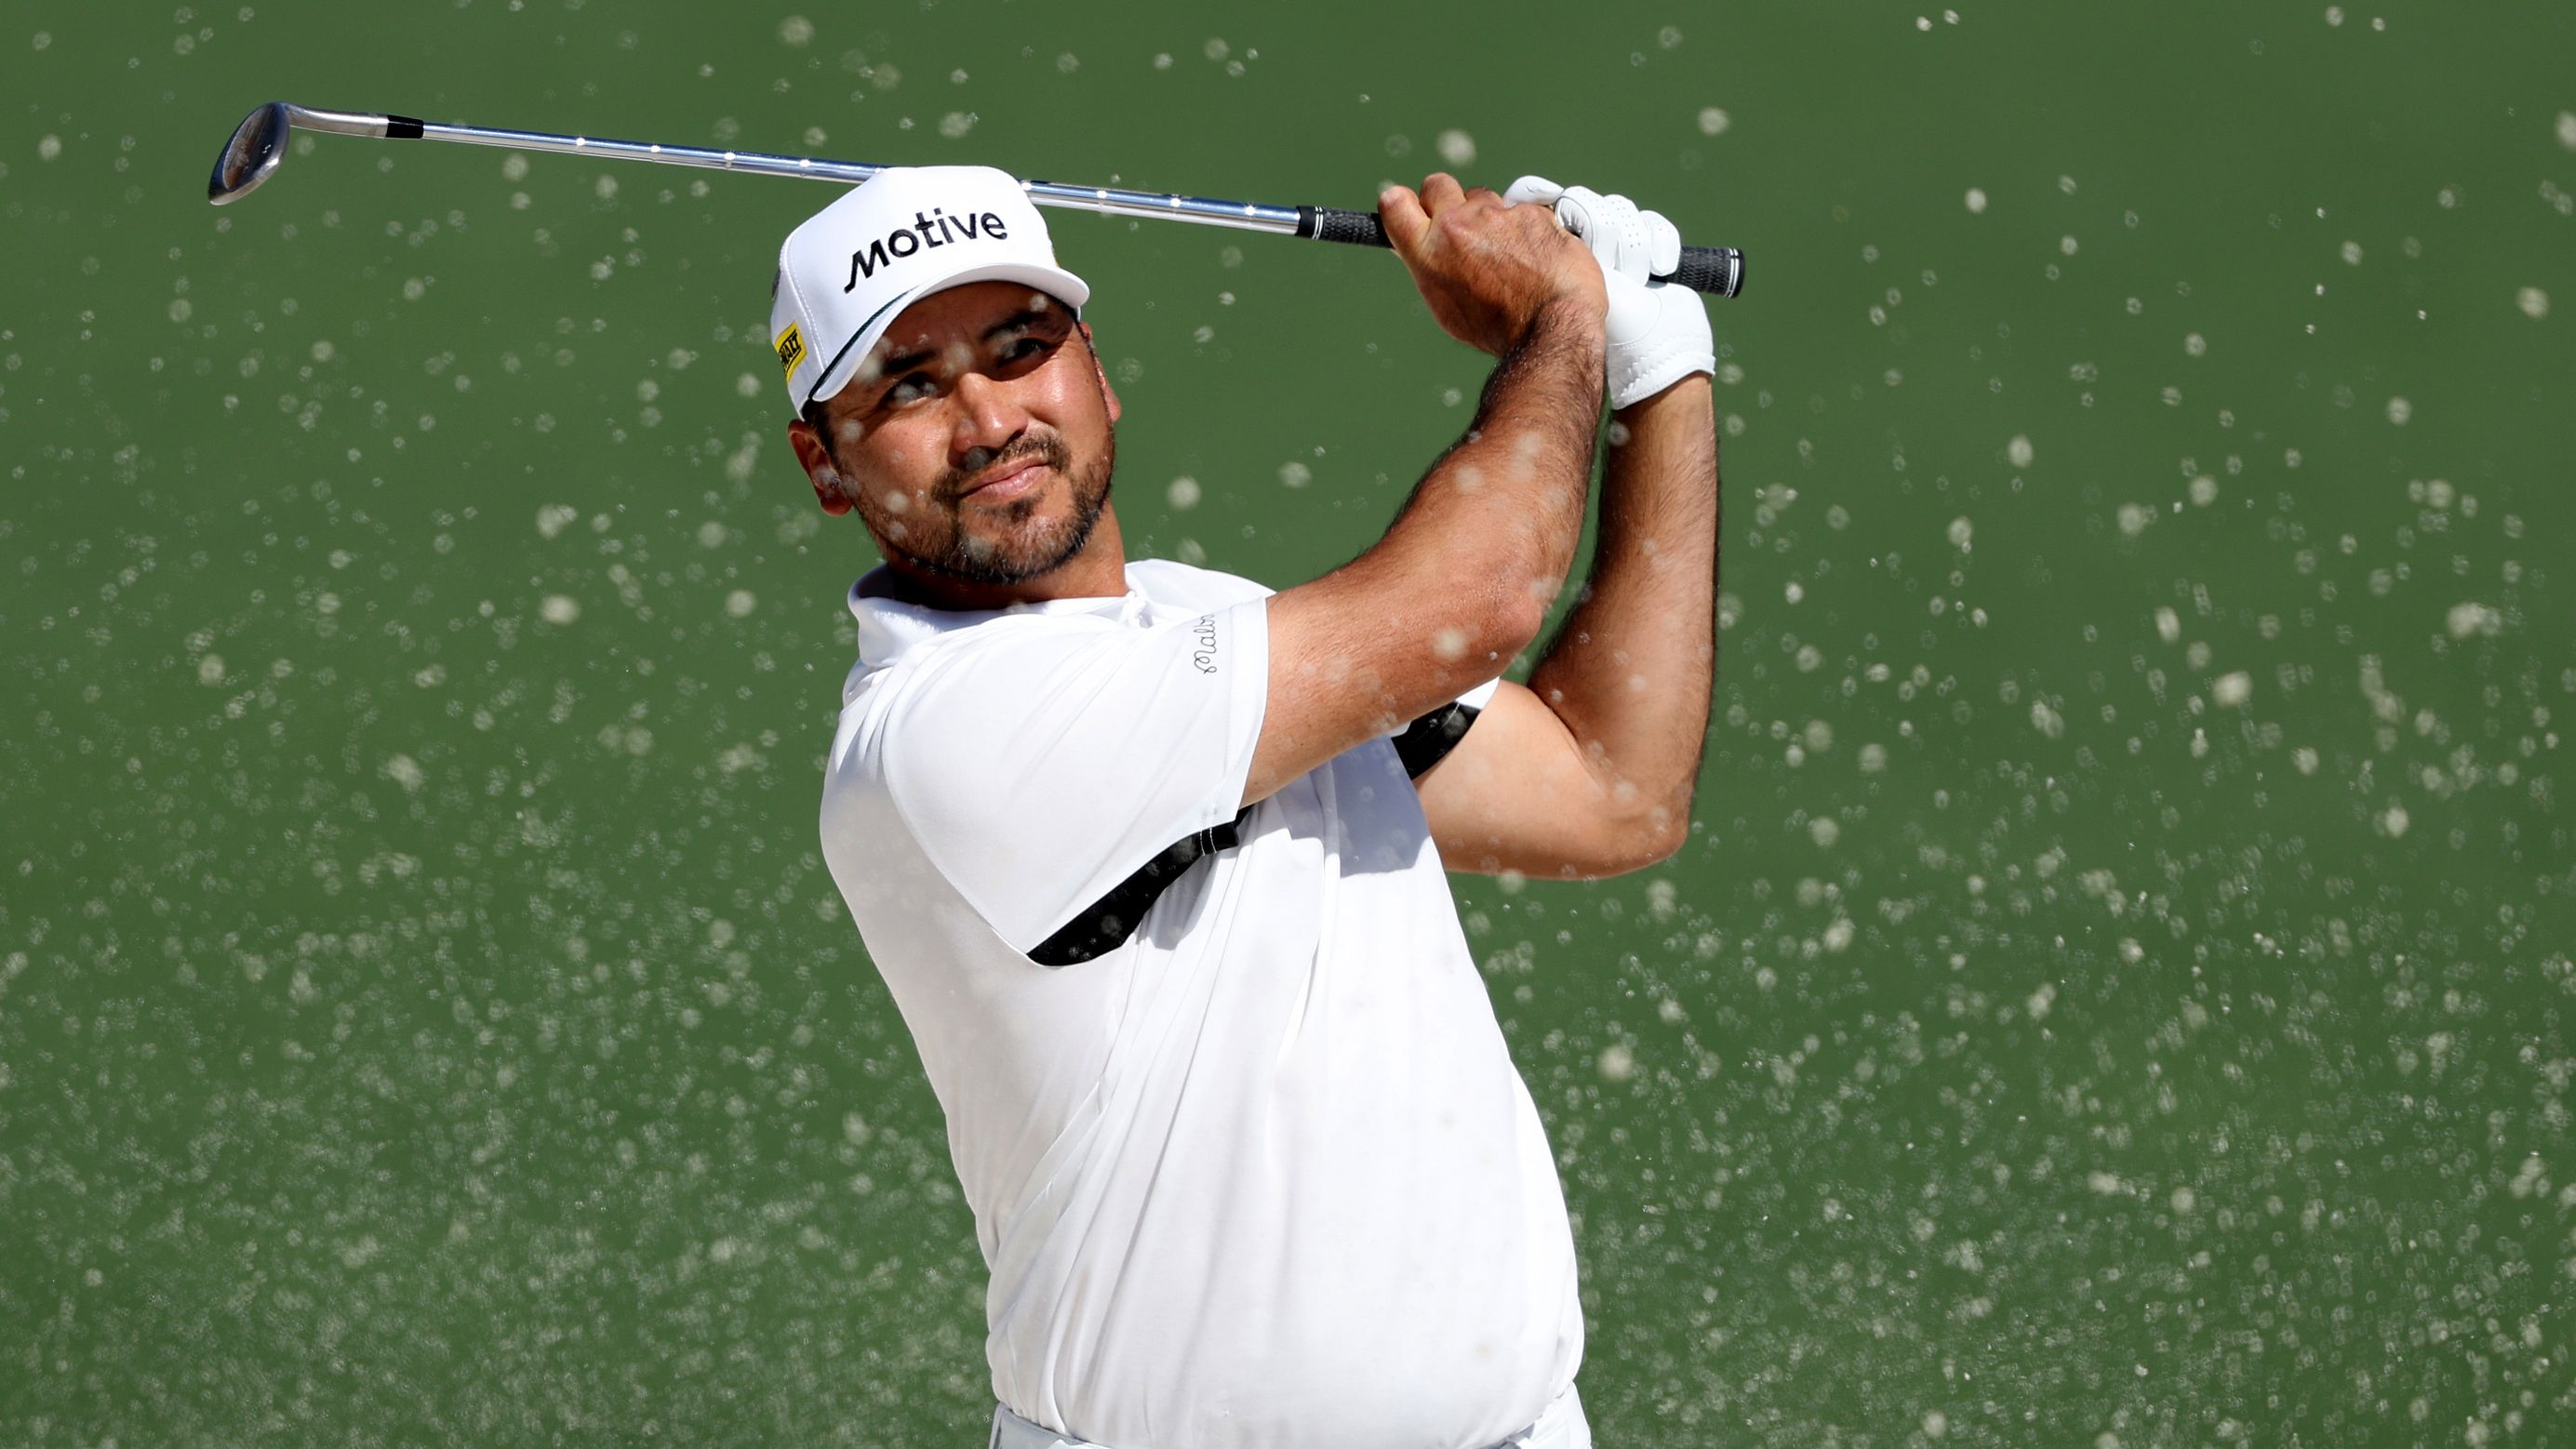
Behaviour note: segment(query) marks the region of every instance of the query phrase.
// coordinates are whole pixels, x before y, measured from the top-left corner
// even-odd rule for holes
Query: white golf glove
[[[1616,410],[1646,399],[1694,373],[1714,373],[1713,337],[1705,306],[1697,293],[1687,287],[1649,280],[1655,274],[1672,272],[1680,262],[1681,242],[1676,228],[1659,213],[1641,210],[1627,197],[1601,194],[1580,186],[1564,187],[1539,176],[1522,176],[1505,193],[1506,202],[1551,205],[1560,224],[1586,244],[1602,267],[1608,292],[1606,373],[1610,405]]]

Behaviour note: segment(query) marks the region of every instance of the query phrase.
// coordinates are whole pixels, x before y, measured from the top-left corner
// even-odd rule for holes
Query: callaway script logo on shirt
[[[1191,655],[1193,666],[1201,673],[1210,674],[1217,673],[1218,631],[1213,614],[1201,615],[1191,626],[1196,646]]]
[[[1008,239],[1004,221],[991,211],[954,218],[945,217],[943,208],[934,208],[927,216],[917,210],[913,226],[900,226],[852,254],[850,275],[844,292],[854,291],[859,281],[894,259],[911,256],[926,248],[935,248],[952,241],[976,239],[980,236],[996,240]]]

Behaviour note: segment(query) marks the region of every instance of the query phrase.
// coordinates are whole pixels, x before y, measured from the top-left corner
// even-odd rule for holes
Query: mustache
[[[948,469],[938,481],[937,491],[944,499],[954,502],[984,474],[1024,461],[1037,461],[1062,472],[1070,471],[1070,452],[1060,437],[1048,432],[1042,435],[1022,434],[995,451],[975,450],[967,456],[967,466]]]

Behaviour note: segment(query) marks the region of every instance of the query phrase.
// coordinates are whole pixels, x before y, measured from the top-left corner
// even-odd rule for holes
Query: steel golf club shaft
[[[259,186],[279,167],[293,130],[397,140],[426,140],[573,155],[591,155],[717,170],[861,183],[888,167],[884,165],[429,122],[397,115],[332,111],[273,101],[246,116],[220,153],[208,188],[211,203],[225,205]],[[1385,247],[1389,244],[1377,214],[1326,207],[1271,205],[1025,179],[1021,184],[1035,204],[1126,217],[1164,219],[1326,241]],[[1743,253],[1728,247],[1684,247],[1679,267],[1665,279],[1716,296],[1733,297],[1743,284]]]

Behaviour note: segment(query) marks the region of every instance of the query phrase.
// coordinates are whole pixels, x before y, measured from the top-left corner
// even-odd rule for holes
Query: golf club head
[[[209,201],[216,205],[225,205],[261,185],[281,165],[291,134],[290,106],[285,102],[271,102],[252,111],[238,126],[219,155],[209,183]]]

